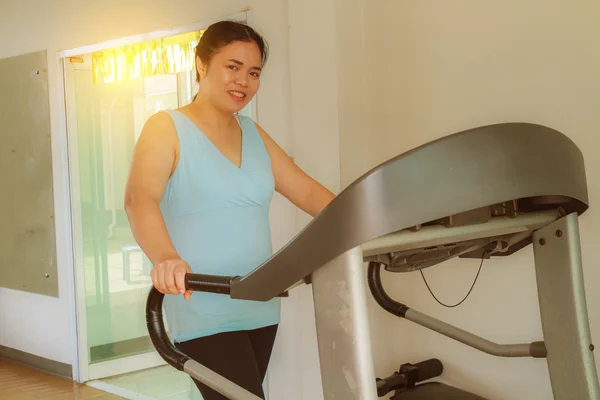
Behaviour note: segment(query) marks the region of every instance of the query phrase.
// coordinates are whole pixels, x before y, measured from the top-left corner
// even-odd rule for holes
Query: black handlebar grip
[[[147,298],[146,311],[146,319],[148,332],[152,342],[159,355],[169,364],[178,370],[183,371],[183,366],[190,358],[179,351],[171,342],[166,332],[163,321],[162,309],[164,294],[152,287]]]
[[[190,358],[181,352],[173,345],[168,336],[163,321],[162,307],[164,298],[164,294],[158,291],[155,287],[151,287],[150,291],[147,298],[146,309],[146,322],[149,335],[154,346],[161,357],[169,364],[178,370],[183,371],[184,365]],[[220,294],[231,294],[231,284],[240,277],[208,275],[189,273],[185,275],[185,287],[187,290],[209,292]],[[288,293],[284,293],[279,296],[286,296]]]
[[[188,273],[185,276],[185,285],[186,289],[194,291],[211,292],[221,294],[230,294],[231,286],[232,281],[238,277],[226,276],[221,276],[189,273]]]
[[[154,346],[161,357],[169,364],[182,372],[184,365],[190,358],[181,352],[173,345],[168,336],[163,321],[162,307],[164,298],[164,294],[160,292],[154,287],[152,287],[147,297],[146,310],[146,322],[149,335]],[[224,294],[230,294],[231,282],[236,278],[232,277],[196,274],[187,273],[185,277],[185,286],[187,290],[210,292]]]
[[[439,359],[430,359],[414,364],[417,369],[417,376],[416,381],[419,382],[430,379],[440,376],[443,372],[443,365]]]

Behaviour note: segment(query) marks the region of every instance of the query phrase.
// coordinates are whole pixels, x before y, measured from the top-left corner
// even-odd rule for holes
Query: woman
[[[304,173],[264,130],[250,119],[235,114],[248,104],[259,89],[262,70],[267,59],[267,45],[259,34],[245,24],[223,21],[210,26],[203,35],[196,49],[196,65],[199,90],[192,103],[182,108],[154,114],[146,123],[136,145],[126,192],[125,206],[135,239],[153,264],[151,275],[155,288],[165,294],[165,311],[170,332],[176,346],[187,355],[264,399],[262,384],[268,365],[279,321],[280,299],[262,302],[236,300],[217,294],[185,291],[184,276],[189,272],[219,275],[245,275],[272,255],[269,221],[269,204],[275,190],[314,217],[334,198],[333,194]],[[225,399],[222,395],[196,381],[204,400]]]

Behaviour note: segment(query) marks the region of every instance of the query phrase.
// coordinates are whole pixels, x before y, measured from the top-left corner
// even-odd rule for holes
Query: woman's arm
[[[136,144],[126,188],[125,199],[125,208],[134,238],[153,265],[152,272],[153,283],[160,292],[173,294],[184,293],[184,276],[186,272],[191,272],[191,268],[180,257],[168,234],[167,228],[159,206],[168,180],[174,169],[178,145],[174,124],[167,113],[157,113],[147,121]],[[191,292],[185,294],[188,299]]]
[[[172,133],[174,128],[167,114],[159,113],[154,115],[147,121],[137,142],[134,151],[125,193],[125,210],[128,216],[132,231],[135,239],[152,263],[156,264],[165,259],[179,257],[168,235],[166,227],[159,205],[175,162],[176,143]]]
[[[308,175],[283,151],[263,128],[256,124],[258,130],[261,136],[272,161],[272,166],[275,182],[276,190],[298,207],[310,215],[314,217],[322,211],[335,197],[333,193]]]

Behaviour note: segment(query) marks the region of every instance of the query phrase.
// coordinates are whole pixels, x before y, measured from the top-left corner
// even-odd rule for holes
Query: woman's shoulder
[[[153,114],[146,120],[141,132],[140,137],[145,136],[145,137],[154,141],[159,141],[164,143],[175,144],[178,142],[178,136],[176,124],[171,110],[166,110],[164,111],[160,111]]]
[[[162,110],[153,114],[147,119],[144,127],[155,128],[165,128],[170,129],[175,128],[174,118],[173,111],[175,110]]]

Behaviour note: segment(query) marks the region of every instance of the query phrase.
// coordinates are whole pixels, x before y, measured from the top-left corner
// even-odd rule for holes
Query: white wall
[[[65,193],[66,177],[63,172],[66,166],[64,150],[64,134],[61,130],[60,82],[57,55],[59,51],[97,43],[121,37],[176,27],[208,19],[224,17],[251,7],[255,12],[255,24],[268,40],[271,50],[271,56],[262,83],[260,98],[259,122],[288,151],[291,147],[289,108],[289,69],[287,7],[287,1],[260,0],[246,1],[203,1],[181,0],[167,3],[158,1],[135,1],[71,2],[59,0],[52,2],[15,1],[3,5],[0,15],[0,37],[15,39],[5,40],[0,44],[0,57],[7,57],[38,50],[48,49],[49,67],[52,142],[54,158],[54,173],[58,251],[59,297],[51,298],[0,288],[0,345],[6,346],[64,363],[71,363],[74,356],[71,352],[73,339],[70,334],[70,300],[67,281],[69,257],[64,238],[68,237],[67,212]],[[278,197],[274,201],[273,213],[283,219],[274,225],[275,247],[280,246],[295,233],[293,209]]]
[[[336,194],[340,188],[336,54],[335,31],[335,2],[331,0],[288,0],[291,105],[293,156],[296,162],[309,174]],[[291,291],[289,300],[284,303],[281,341],[286,343],[278,357],[274,359],[275,368],[271,368],[270,377],[288,390],[279,392],[279,396],[271,394],[272,399],[284,398],[291,400],[319,399],[323,397],[316,339],[315,322],[311,286],[304,285]],[[301,211],[297,211],[297,228],[302,229],[311,218]]]
[[[372,117],[368,95],[371,82],[371,75],[367,50],[367,33],[366,26],[367,16],[372,8],[367,0],[336,0],[336,10],[335,21],[336,35],[338,115],[340,158],[340,177],[342,188],[347,186],[370,169],[372,163],[370,155],[371,141],[378,139],[378,132],[370,130],[370,121]]]
[[[464,129],[497,122],[526,121],[547,125],[566,133],[583,151],[587,170],[591,208],[580,220],[588,306],[593,338],[600,343],[600,292],[596,287],[600,281],[600,255],[594,250],[600,240],[599,225],[600,182],[595,175],[600,169],[600,119],[595,115],[600,108],[600,54],[597,50],[600,43],[599,4],[595,2],[521,1],[489,2],[463,0],[444,2],[425,1],[413,2],[367,2],[365,39],[368,46],[367,91],[370,112],[368,129],[353,141],[369,143],[369,165],[373,165],[426,142]],[[386,313],[372,302],[373,341],[378,375],[388,374],[404,362],[416,362],[435,355],[445,363],[445,379],[457,385],[497,400],[520,399],[540,400],[552,398],[545,361],[530,359],[505,359],[489,356]],[[419,273],[399,275],[385,274],[385,286],[395,298],[415,308],[499,343],[526,342],[543,339],[537,298],[532,250],[528,249],[504,260],[487,260],[470,298],[458,308],[448,309],[437,304],[427,290]],[[437,297],[449,304],[457,303],[467,293],[479,266],[479,260],[461,260],[424,270],[424,274]],[[342,155],[342,172],[350,170],[347,165],[358,153]]]

